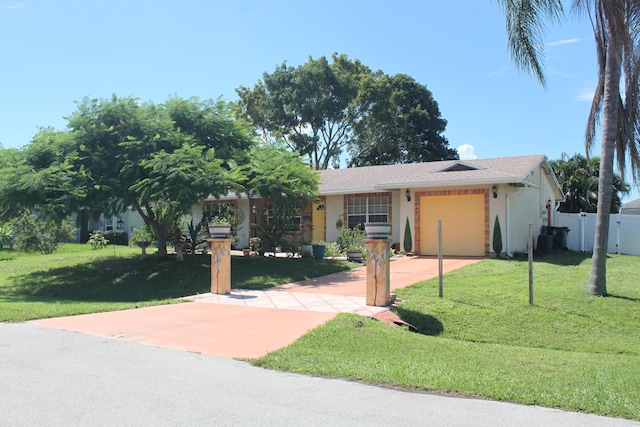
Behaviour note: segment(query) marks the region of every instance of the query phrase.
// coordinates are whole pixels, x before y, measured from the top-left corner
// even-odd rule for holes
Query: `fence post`
[[[533,254],[532,233],[532,229],[531,231],[532,224],[530,221],[528,224],[528,252],[529,274],[529,305],[533,305]]]

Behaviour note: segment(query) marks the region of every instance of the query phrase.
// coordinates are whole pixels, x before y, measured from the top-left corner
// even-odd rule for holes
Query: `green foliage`
[[[103,233],[104,237],[108,240],[110,244],[115,245],[126,246],[129,244],[128,239],[128,233],[124,231],[110,230],[112,231],[106,231]]]
[[[196,249],[202,246],[206,243],[206,238],[205,233],[203,230],[203,219],[195,225],[193,221],[193,218],[191,218],[189,224],[187,225],[189,237],[191,241],[191,253],[195,254]]]
[[[321,241],[320,244],[325,246],[325,257],[330,257],[330,258],[342,256],[343,255],[342,250],[340,246],[337,242],[331,242]]]
[[[237,210],[233,204],[227,203],[217,203],[219,204],[208,205],[201,220],[201,226],[204,230],[210,224],[224,224],[231,225],[231,235],[236,236],[241,228],[245,218],[245,213],[241,210]],[[205,230],[206,233],[209,230]]]
[[[575,154],[565,161],[561,159],[550,162],[565,196],[565,200],[561,202],[558,211],[573,213],[584,212],[593,213],[597,212],[599,176],[600,172],[600,157],[593,157],[586,159],[582,154]],[[630,189],[629,185],[625,183],[618,174],[613,174],[612,199],[610,213],[618,213],[621,205],[621,196],[629,193]]]
[[[236,162],[246,163],[248,152],[253,143],[253,137],[247,123],[236,119],[229,105],[221,101],[183,100],[171,97],[163,104],[142,103],[134,97],[120,98],[114,95],[111,99],[96,100],[84,99],[68,118],[68,131],[58,132],[43,128],[23,152],[7,152],[0,156],[0,214],[7,215],[37,206],[44,217],[58,219],[73,211],[92,215],[107,214],[115,215],[132,205],[155,235],[160,255],[165,255],[171,227],[175,225],[177,220],[194,205],[210,195],[218,196],[232,189],[242,190],[242,184],[246,178]]]
[[[330,62],[326,57],[312,58],[298,67],[289,66],[285,63],[277,66],[273,73],[264,73],[263,79],[252,88],[240,87],[237,91],[240,98],[238,105],[239,115],[252,121],[265,141],[285,139],[290,149],[310,157],[315,169],[326,169],[333,164],[338,164],[341,155],[347,148],[351,155],[350,164],[376,164],[457,158],[456,151],[447,148],[448,141],[441,135],[447,123],[441,118],[438,106],[427,88],[406,75],[389,76],[379,71],[373,72],[359,61],[334,53]]]
[[[363,241],[366,235],[364,231],[362,230],[360,225],[356,225],[356,226],[352,228],[344,227],[340,230],[340,234],[337,240],[338,244],[343,251],[356,252],[361,252],[365,249],[365,245]]]
[[[11,245],[11,241],[13,232],[11,225],[9,223],[5,223],[5,224],[0,225],[0,249],[4,249],[4,244],[8,244]]]
[[[260,249],[271,252],[275,252],[276,247],[290,246],[292,237],[292,227],[294,223],[294,218],[297,211],[286,206],[275,207],[272,212],[272,216],[267,217],[267,210],[262,210],[260,214],[261,219],[257,227],[258,236],[260,237]]]
[[[412,243],[411,229],[410,225],[409,218],[407,217],[404,234],[404,240],[403,245],[405,252],[409,253],[413,250]]]
[[[316,198],[319,179],[319,174],[308,166],[298,153],[291,152],[280,143],[258,145],[252,150],[250,162],[242,167],[248,177],[245,187],[250,193],[258,195],[264,199],[270,199],[278,208],[297,209],[304,209]]]
[[[250,247],[251,251],[257,252],[256,251],[260,250],[261,246],[261,238],[257,237],[252,237],[249,239]]]
[[[493,249],[495,253],[497,258],[500,258],[503,246],[502,241],[502,236],[499,219],[497,214],[494,225],[493,236]]]
[[[74,238],[75,230],[67,219],[57,222],[50,219],[39,218],[32,214],[25,213],[11,222],[11,226],[16,233],[14,248],[19,251],[28,252],[38,252],[44,254],[50,254],[54,252],[60,243]]]
[[[143,227],[136,228],[133,230],[130,242],[130,246],[135,246],[141,242],[147,242],[151,243],[155,241],[155,237],[150,227],[146,223]]]
[[[86,242],[91,246],[92,250],[97,250],[106,248],[106,247],[109,242],[109,240],[105,238],[105,236],[100,231],[96,231],[91,234],[89,240]]]
[[[358,96],[359,106],[362,110],[361,120],[356,121],[353,127],[354,136],[351,141],[349,151],[351,155],[349,166],[359,166],[436,161],[454,159],[458,158],[457,151],[448,147],[448,141],[443,135],[447,123],[441,116],[438,105],[430,91],[408,75],[400,74],[389,76],[379,72],[366,77],[361,87]]]

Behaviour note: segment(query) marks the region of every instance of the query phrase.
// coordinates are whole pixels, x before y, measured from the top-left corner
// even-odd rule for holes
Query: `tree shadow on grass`
[[[640,301],[640,299],[639,298],[627,297],[625,296],[608,293],[606,297],[611,298],[620,299],[628,301],[636,302]]]
[[[136,302],[172,299],[210,292],[211,284],[211,274],[210,257],[198,255],[184,256],[184,261],[178,262],[174,256],[163,258],[152,255],[143,260],[136,256],[128,257],[106,258],[82,264],[35,271],[16,276],[9,288],[0,289],[5,298],[14,301],[53,301],[112,302]],[[329,261],[252,257],[232,257],[231,274],[232,288],[253,289],[263,289],[294,281],[350,269],[349,264]]]
[[[134,302],[172,299],[209,291],[210,269],[206,258],[195,257],[185,257],[185,262],[177,262],[174,257],[163,258],[151,256],[141,261],[138,257],[124,258],[107,258],[84,264],[41,270],[18,276],[7,293],[15,300],[32,301],[62,300],[92,302]]]
[[[415,327],[419,334],[431,336],[440,336],[444,331],[444,326],[437,318],[430,315],[412,310],[405,309],[398,305],[394,310],[397,315],[404,321]]]
[[[565,266],[573,266],[582,264],[585,260],[589,259],[593,256],[589,253],[584,253],[567,251],[567,252],[556,252],[545,255],[534,255],[534,262]],[[510,260],[517,261],[528,261],[527,253],[518,253]]]

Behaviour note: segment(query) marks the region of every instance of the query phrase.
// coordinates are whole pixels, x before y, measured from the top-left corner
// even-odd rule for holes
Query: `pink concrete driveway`
[[[44,326],[156,346],[177,349],[216,356],[236,358],[253,358],[260,357],[292,343],[311,329],[323,324],[342,311],[374,316],[387,308],[365,306],[366,282],[366,267],[285,285],[263,291],[232,290],[231,295],[220,295],[204,294],[191,297],[189,303],[158,306],[129,310],[39,320],[31,322]],[[438,259],[431,257],[405,257],[391,260],[391,289],[397,289],[438,276]],[[444,260],[443,267],[445,272],[478,262],[480,258],[449,258]]]

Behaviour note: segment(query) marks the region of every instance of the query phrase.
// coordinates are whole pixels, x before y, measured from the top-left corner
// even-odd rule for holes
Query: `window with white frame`
[[[347,199],[347,227],[352,228],[358,225],[362,226],[366,223],[373,222],[388,222],[388,202],[389,198],[386,196],[375,196],[373,197],[351,197]]]

